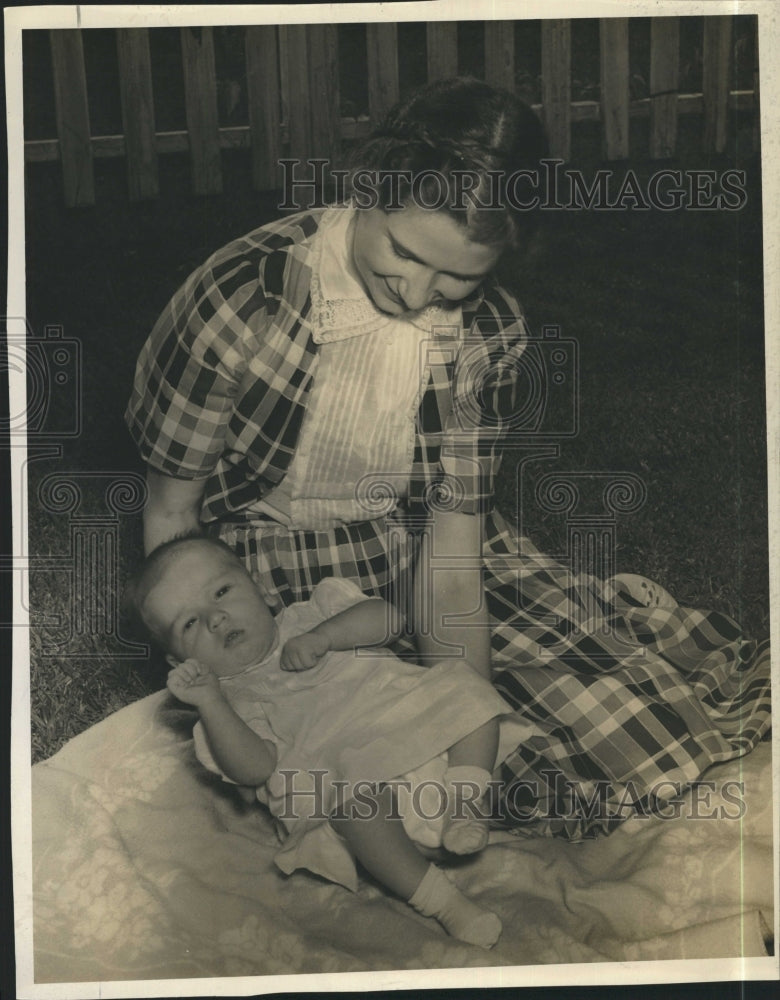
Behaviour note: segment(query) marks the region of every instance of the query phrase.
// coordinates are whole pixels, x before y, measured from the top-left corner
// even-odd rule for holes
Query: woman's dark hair
[[[379,206],[386,210],[411,204],[444,209],[467,228],[473,242],[516,248],[534,227],[536,212],[521,206],[529,203],[528,190],[536,186],[530,176],[519,172],[528,171],[534,176],[549,149],[543,127],[531,108],[513,94],[476,79],[461,77],[432,83],[394,107],[379,128],[355,152],[351,159],[353,193],[358,172],[365,179],[367,172],[375,172],[376,180],[374,187]],[[408,172],[415,181],[411,184],[398,171]],[[464,196],[464,185],[472,189]]]

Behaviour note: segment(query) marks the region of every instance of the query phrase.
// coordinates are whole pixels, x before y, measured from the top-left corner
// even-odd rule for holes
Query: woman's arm
[[[490,632],[483,583],[482,552],[483,519],[480,515],[439,511],[434,513],[423,535],[415,576],[415,597],[417,645],[423,663],[428,665],[443,658],[464,656],[483,677],[490,678]]]
[[[143,516],[144,534],[144,548],[146,556],[159,545],[177,536],[200,530],[199,514],[206,479],[190,480],[174,478],[147,466],[146,478],[148,494]]]

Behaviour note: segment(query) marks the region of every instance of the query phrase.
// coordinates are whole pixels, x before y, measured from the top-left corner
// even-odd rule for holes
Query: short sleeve
[[[324,579],[314,587],[310,600],[320,614],[326,619],[342,612],[362,601],[371,599],[361,591],[359,587],[353,582],[339,577],[329,577]]]
[[[487,512],[492,505],[495,477],[501,463],[501,452],[508,430],[516,424],[518,413],[518,389],[528,334],[520,305],[512,295],[496,285],[470,316],[464,311],[464,319],[468,324],[455,368],[452,391],[452,408],[445,424],[442,440],[440,463],[442,472],[433,501],[435,507],[474,514]]]
[[[252,335],[262,327],[265,319],[265,299],[259,275],[261,256],[260,248],[238,242],[220,251],[186,281],[162,313],[138,358],[132,394],[124,417],[144,461],[157,470],[179,478],[192,479],[205,478],[213,471],[223,450],[225,436],[246,364]]]

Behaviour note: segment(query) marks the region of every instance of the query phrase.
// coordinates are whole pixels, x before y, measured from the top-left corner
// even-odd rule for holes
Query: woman
[[[682,610],[664,591],[635,576],[605,582],[579,575],[543,556],[492,508],[493,483],[506,431],[522,428],[526,401],[519,397],[527,335],[519,302],[492,276],[501,262],[528,238],[531,222],[519,186],[546,153],[539,121],[514,95],[463,79],[433,84],[398,106],[359,153],[360,186],[351,205],[304,212],[253,232],[220,250],[189,278],[163,313],[140,356],[127,421],[148,468],[149,497],[144,525],[147,552],[170,537],[199,528],[217,531],[284,605],[307,598],[320,578],[332,575],[354,579],[365,593],[391,599],[415,623],[414,648],[424,663],[462,652],[516,708],[517,750],[500,770],[504,788],[495,819],[517,830],[576,838],[608,829],[635,811],[651,809],[712,764],[750,750],[768,728],[768,655],[745,642],[728,619]]]

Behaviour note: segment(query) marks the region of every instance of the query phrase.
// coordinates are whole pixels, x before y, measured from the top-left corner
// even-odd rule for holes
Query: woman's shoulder
[[[304,257],[320,227],[325,209],[310,209],[269,222],[231,241],[214,252],[203,265],[207,270],[224,265],[228,261],[244,257],[259,257],[278,252],[292,252],[301,251]]]
[[[173,298],[171,305],[175,313],[191,313],[191,303],[206,303],[206,310],[216,308],[215,303],[228,302],[238,308],[249,302],[257,309],[263,308],[269,296],[278,302],[305,299],[310,279],[313,241],[320,228],[325,209],[312,209],[269,222],[229,242],[212,253],[203,263],[190,273]]]

